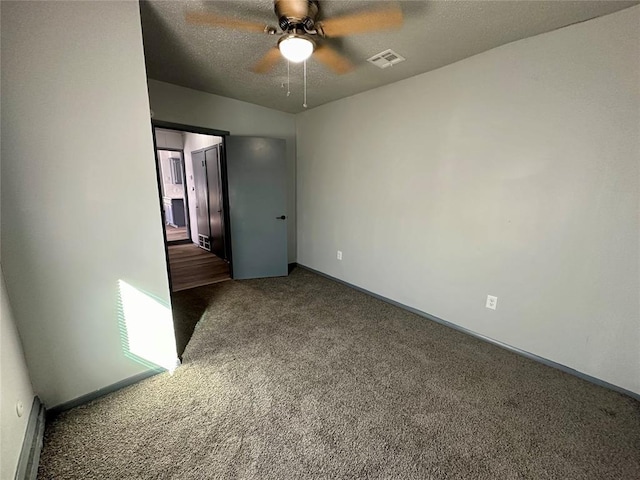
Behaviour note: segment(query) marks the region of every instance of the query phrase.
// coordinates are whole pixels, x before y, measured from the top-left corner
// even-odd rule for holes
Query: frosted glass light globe
[[[294,63],[299,63],[307,59],[312,55],[314,47],[311,41],[302,37],[291,36],[284,39],[278,45],[281,53],[285,58]]]

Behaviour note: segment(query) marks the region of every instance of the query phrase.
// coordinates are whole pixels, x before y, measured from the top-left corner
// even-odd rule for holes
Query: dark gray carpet
[[[193,290],[194,298],[208,298],[208,305],[184,354],[184,363],[173,375],[162,374],[61,415],[47,426],[38,478],[75,479],[204,479],[208,478],[289,479],[309,478],[460,479],[640,479],[640,403],[431,322],[299,268],[286,278],[223,283]]]

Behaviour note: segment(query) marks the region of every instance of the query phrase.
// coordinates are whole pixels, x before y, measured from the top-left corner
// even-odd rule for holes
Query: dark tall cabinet
[[[204,149],[192,152],[193,171],[196,200],[196,211],[198,238],[198,244],[203,248],[210,251],[221,258],[226,259],[222,190],[220,160],[220,148],[218,144]]]

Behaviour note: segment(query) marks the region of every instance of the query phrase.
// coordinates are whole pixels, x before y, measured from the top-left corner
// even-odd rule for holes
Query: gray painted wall
[[[17,330],[10,302],[6,290],[4,275],[0,267],[0,479],[14,479],[28,423],[30,411],[34,396],[34,392],[24,356],[22,343]],[[22,404],[22,415],[18,414],[17,405]],[[0,17],[2,11],[0,7]]]
[[[298,262],[361,287],[492,338],[633,391],[640,392],[639,206],[640,48],[640,6],[605,17],[506,45],[438,70],[297,114],[297,158]],[[487,294],[499,297],[496,311],[484,307]],[[343,250],[343,261],[336,260],[336,250]]]
[[[287,212],[282,212],[287,215],[288,239],[288,262],[296,262],[296,163],[295,120],[294,115],[236,100],[149,79],[148,85],[151,107],[154,113],[154,119],[176,123],[228,131],[233,135],[258,136],[281,138],[286,140],[287,167],[288,173]],[[281,93],[274,86],[276,94]]]
[[[118,321],[118,279],[169,303],[169,297],[149,111],[138,4],[134,2],[1,2],[2,16],[2,268],[35,391],[49,408],[148,370],[124,356]]]

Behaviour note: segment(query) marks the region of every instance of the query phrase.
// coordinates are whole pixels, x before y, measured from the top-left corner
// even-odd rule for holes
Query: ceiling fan
[[[293,63],[303,62],[312,56],[337,74],[344,74],[353,69],[351,62],[337,51],[325,43],[324,39],[382,30],[401,26],[403,22],[402,9],[396,4],[388,4],[382,8],[326,19],[320,19],[320,4],[318,0],[274,0],[274,8],[279,28],[266,24],[238,19],[207,12],[188,12],[185,17],[188,23],[199,25],[217,26],[240,30],[281,36],[276,47],[271,48],[251,69],[256,73],[267,73],[273,69],[282,56]]]

